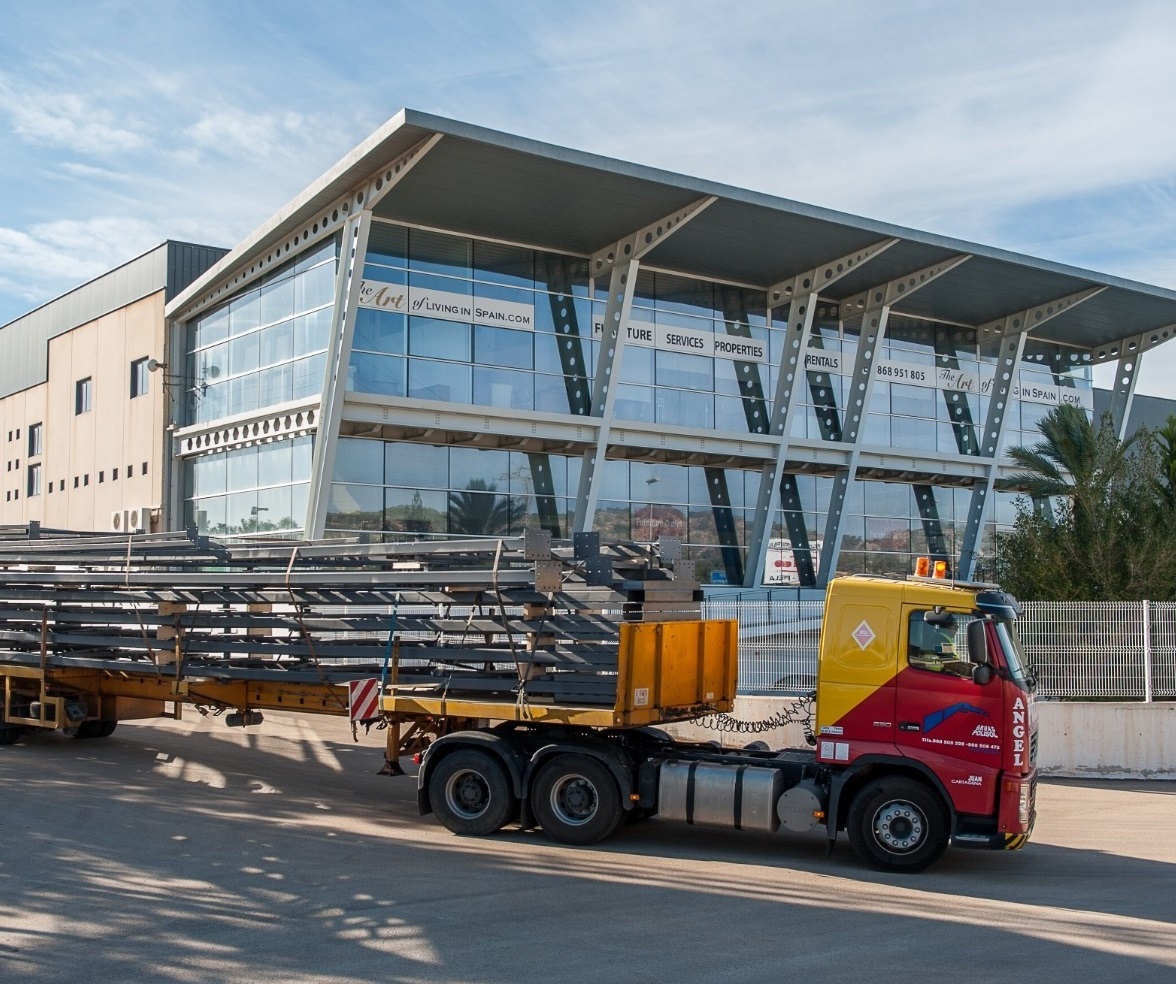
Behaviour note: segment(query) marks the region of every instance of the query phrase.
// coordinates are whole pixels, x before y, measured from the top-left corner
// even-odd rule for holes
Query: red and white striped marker
[[[378,679],[349,680],[349,716],[351,720],[361,721],[376,717],[379,711],[379,695],[380,684]]]

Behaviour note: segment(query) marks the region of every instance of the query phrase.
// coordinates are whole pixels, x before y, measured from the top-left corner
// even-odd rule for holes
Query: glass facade
[[[325,361],[333,315],[338,243],[330,240],[287,263],[214,310],[189,323],[187,330],[187,424],[206,424],[321,395],[325,376]],[[189,459],[184,462],[185,523],[211,535],[292,535],[303,531],[308,507],[313,443],[310,436],[265,440]]]
[[[425,401],[546,415],[588,415],[605,302],[581,258],[372,221],[344,386],[349,394],[413,406]],[[626,335],[614,376],[613,421],[734,436],[767,433],[787,327],[787,308],[771,310],[762,291],[640,268]],[[580,456],[341,437],[327,494],[326,535],[441,536],[512,535],[536,526],[570,536],[581,464]],[[296,259],[188,326],[188,424],[213,423],[321,393],[332,314],[339,243],[332,241]],[[873,359],[874,379],[862,434],[863,447],[978,457],[996,357],[971,328],[894,315]],[[597,472],[596,529],[609,536],[639,540],[680,537],[706,582],[742,583],[762,468],[753,455],[742,468],[658,463],[633,459],[605,461]],[[241,535],[301,530],[309,495],[311,438],[298,438],[193,459],[185,472],[188,519],[208,532]],[[957,558],[971,499],[971,489],[880,481],[854,481],[848,490],[839,571],[898,572],[910,570],[913,556],[931,552]],[[823,303],[817,310],[791,423],[792,439],[840,442],[858,342],[858,326],[842,320],[836,303]],[[1062,399],[1090,405],[1091,371],[1083,354],[1029,340],[1003,446],[1035,441],[1039,419]],[[807,539],[816,565],[823,547],[832,479],[818,474],[789,475],[771,527],[768,567],[781,567],[781,546]],[[1012,522],[1011,497],[999,496],[981,548],[990,543],[993,526]],[[764,581],[787,584],[765,568]]]
[[[420,400],[556,414],[587,414],[605,303],[581,259],[376,222],[371,231],[346,385],[349,392],[412,402]],[[768,310],[763,292],[641,268],[637,277],[627,336],[615,374],[614,420],[744,435],[766,432],[781,359],[788,309]],[[341,439],[328,506],[327,532],[446,536],[514,533],[531,524],[568,536],[581,459],[573,457]],[[996,359],[971,328],[894,315],[873,359],[874,381],[862,437],[863,446],[978,457]],[[610,459],[597,471],[598,500],[594,526],[605,535],[646,541],[669,535],[684,540],[704,581],[742,582],[761,468],[706,468]],[[908,572],[916,555],[942,552],[958,558],[972,490],[897,482],[854,481],[847,496],[839,571]],[[791,424],[792,438],[840,442],[858,342],[858,326],[842,321],[836,303],[819,306]],[[1090,362],[1081,353],[1028,341],[1018,390],[1010,401],[1005,447],[1036,440],[1036,422],[1063,398],[1090,405]],[[774,545],[807,538],[817,564],[825,531],[832,478],[795,474],[768,536]],[[989,544],[993,525],[1011,523],[1011,503],[1001,498],[981,547]]]
[[[271,273],[223,305],[188,324],[186,424],[201,424],[260,410],[320,394],[324,383],[325,353],[329,339],[335,290],[337,242],[325,243]]]
[[[580,458],[543,454],[341,438],[337,447],[326,522],[326,535],[344,535],[362,532],[382,532],[394,539],[404,535],[441,536],[519,535],[526,528],[545,528],[560,536],[567,536],[575,506],[574,492],[579,478]]]
[[[311,473],[312,441],[309,436],[270,442],[197,457],[186,462],[185,525],[197,527],[200,532],[216,536],[295,533],[303,529],[307,510]]]
[[[590,291],[586,260],[378,223],[373,223],[363,274],[366,287],[387,297],[412,298],[398,308],[359,307],[346,385],[348,391],[383,396],[559,413],[587,414],[597,345],[592,339]],[[450,304],[507,309],[500,323],[427,315],[444,300]]]

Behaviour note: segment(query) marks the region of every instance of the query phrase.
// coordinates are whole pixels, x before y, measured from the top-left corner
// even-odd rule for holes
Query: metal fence
[[[1018,626],[1025,653],[1038,679],[1038,694],[1043,697],[1108,698],[1152,700],[1176,698],[1176,602],[1072,603],[1029,602]],[[800,693],[813,689],[816,674],[818,637],[823,605],[821,601],[734,601],[710,600],[704,603],[704,617],[739,619],[739,689],[741,693]]]

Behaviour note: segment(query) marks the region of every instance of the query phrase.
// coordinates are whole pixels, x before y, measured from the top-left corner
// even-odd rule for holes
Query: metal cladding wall
[[[168,241],[121,266],[55,299],[0,328],[0,398],[48,380],[48,343],[51,339],[162,289],[168,301],[228,252],[219,248]]]

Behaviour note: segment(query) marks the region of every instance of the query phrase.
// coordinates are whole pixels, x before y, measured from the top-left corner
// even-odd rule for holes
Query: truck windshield
[[[1010,677],[1017,686],[1029,693],[1035,690],[1036,680],[1029,667],[1022,648],[1016,626],[1010,619],[996,618],[994,623]]]

